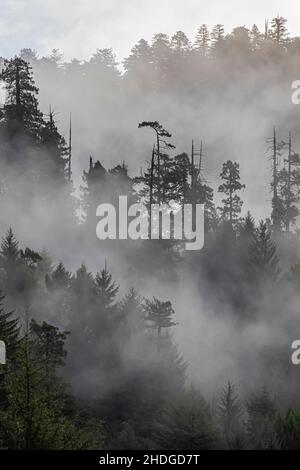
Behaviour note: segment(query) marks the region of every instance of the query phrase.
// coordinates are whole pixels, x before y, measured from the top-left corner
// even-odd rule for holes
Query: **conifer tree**
[[[14,233],[10,227],[5,237],[2,238],[0,249],[0,272],[1,288],[4,293],[9,296],[14,295],[18,289],[21,285],[21,274],[22,262],[21,255],[18,242],[15,238]]]
[[[271,38],[279,45],[283,45],[286,43],[288,34],[286,26],[287,20],[279,15],[271,20]]]
[[[295,224],[296,219],[299,214],[299,210],[296,204],[299,202],[300,166],[300,158],[299,154],[295,153],[292,148],[292,137],[290,132],[287,146],[288,150],[287,158],[285,160],[285,165],[278,173],[278,190],[282,211],[282,224],[284,225],[286,232],[290,232],[290,226]]]
[[[35,84],[32,74],[31,67],[28,63],[19,57],[15,57],[14,59],[6,60],[4,64],[4,68],[0,75],[0,79],[4,82],[6,91],[6,101],[3,110],[3,116],[5,127],[9,136],[13,137],[18,133],[30,135],[38,144],[39,140],[39,133],[40,129],[43,124],[43,119],[42,114],[39,110],[37,97],[38,89]]]
[[[224,40],[224,27],[222,24],[218,24],[213,27],[211,35],[211,46],[214,52],[217,52],[221,45]]]
[[[281,273],[279,262],[276,252],[276,246],[273,241],[270,233],[265,222],[261,221],[254,237],[254,241],[249,245],[249,265],[252,281],[261,282],[261,285],[266,289],[268,285],[272,285],[278,281]]]
[[[218,442],[218,433],[207,404],[199,392],[192,388],[187,391],[179,398],[169,405],[166,411],[162,416],[157,426],[156,437],[156,441],[163,449],[174,450],[208,450],[216,447]]]
[[[220,402],[218,406],[218,413],[220,420],[224,438],[226,445],[229,449],[233,449],[242,445],[242,438],[240,426],[241,426],[241,418],[243,413],[241,404],[238,396],[235,391],[235,386],[228,380],[227,386],[223,388],[221,397]]]
[[[205,57],[209,54],[210,46],[210,34],[208,28],[206,24],[202,24],[199,28],[196,37],[193,47],[196,50],[201,54],[201,56]]]
[[[159,89],[168,85],[170,78],[170,62],[172,51],[169,38],[166,34],[162,33],[154,34],[153,40],[151,46],[151,52],[153,64],[153,69],[155,80],[155,87]]]
[[[275,425],[278,441],[281,449],[286,450],[298,450],[300,445],[300,410],[291,408],[287,410],[286,415],[279,415],[276,420]]]
[[[16,266],[20,263],[20,255],[19,244],[14,235],[12,228],[10,227],[5,237],[2,239],[0,255],[1,267],[9,276],[10,271],[15,271]]]
[[[277,411],[274,403],[265,387],[260,392],[253,394],[247,402],[246,405],[248,415],[248,419],[246,425],[250,441],[254,449],[272,449],[277,448],[279,444],[278,441],[275,429],[275,422],[277,414]]]
[[[223,164],[223,168],[222,172],[220,176],[224,182],[219,186],[218,191],[225,194],[226,198],[222,200],[223,205],[220,209],[222,216],[225,220],[228,219],[231,225],[237,222],[241,209],[243,203],[240,198],[236,193],[246,187],[245,185],[240,183],[240,177],[239,164],[235,162],[229,160]]]
[[[43,175],[46,180],[50,180],[52,185],[55,184],[55,188],[60,187],[67,181],[68,148],[64,139],[58,131],[51,108],[50,108],[48,121],[44,125],[41,131],[41,137],[43,148],[45,161],[43,171]]]
[[[117,293],[118,293],[119,287],[112,279],[112,274],[108,271],[106,263],[104,269],[97,273],[95,277],[95,283],[97,295],[101,306],[104,310],[104,311],[108,311],[112,309],[115,305],[115,301]]]
[[[272,177],[270,186],[272,193],[272,212],[271,217],[273,224],[273,228],[276,233],[281,229],[283,223],[284,215],[284,209],[282,199],[280,198],[279,185],[279,160],[284,143],[278,141],[277,135],[275,127],[273,129],[273,138],[268,140],[272,142],[270,148],[271,153],[269,159],[271,161],[272,169]]]
[[[8,362],[3,386],[8,402],[0,407],[0,436],[1,448],[19,450],[42,449],[76,449],[89,448],[94,445],[90,434],[84,429],[80,429],[69,419],[64,416],[65,396],[64,390],[65,386],[62,380],[58,378],[53,369],[51,388],[49,384],[44,361],[38,355],[30,338],[26,335],[20,342],[13,362]]]
[[[59,263],[51,275],[47,279],[47,284],[48,288],[53,289],[57,289],[67,287],[70,285],[71,279],[71,273],[67,270],[62,262],[59,262]]]
[[[86,266],[83,262],[80,267],[76,272],[75,276],[73,277],[72,284],[72,288],[74,292],[75,293],[79,296],[87,296],[93,292],[95,291],[94,286],[94,282],[92,274],[88,271]]]
[[[33,346],[36,352],[48,371],[52,369],[54,370],[58,367],[65,365],[65,360],[68,352],[65,349],[65,343],[69,332],[62,332],[56,327],[44,321],[39,325],[33,318],[30,323],[30,330]]]
[[[132,287],[124,297],[122,301],[120,306],[123,319],[128,328],[130,334],[136,333],[137,334],[143,330],[144,322],[144,312],[142,304],[142,300],[139,295],[137,291]]]
[[[152,329],[156,330],[157,334],[158,350],[160,350],[162,342],[161,334],[163,329],[167,329],[177,324],[173,320],[174,310],[170,301],[161,301],[154,297],[153,296],[153,300],[146,299],[144,300],[145,318],[146,324]]]
[[[138,124],[138,128],[150,127],[155,132],[156,142],[156,160],[155,165],[151,164],[151,171],[143,178],[145,183],[149,188],[152,193],[153,201],[159,204],[168,201],[169,170],[170,166],[170,160],[166,150],[176,148],[168,140],[173,136],[157,121],[144,121]],[[155,177],[153,174],[155,171]]]
[[[251,47],[252,51],[254,52],[260,49],[263,40],[263,36],[260,32],[259,29],[256,24],[254,24],[251,29],[250,33]]]
[[[147,41],[141,39],[131,50],[130,56],[123,61],[124,67],[126,73],[126,77],[134,75],[133,76],[138,79],[142,79],[146,80],[146,84],[149,80],[149,73],[151,65],[152,54],[151,53],[151,48]]]
[[[248,244],[253,241],[253,238],[255,234],[255,223],[254,219],[251,214],[249,210],[239,227],[239,234],[241,239]]]
[[[9,360],[14,353],[18,342],[20,328],[18,319],[14,317],[14,312],[6,312],[3,306],[3,301],[5,297],[2,295],[0,295],[0,340],[4,341],[6,349],[6,356]]]
[[[172,36],[171,41],[171,47],[175,52],[180,53],[185,52],[189,50],[191,46],[189,40],[186,35],[183,31],[178,31]]]
[[[91,312],[95,310],[96,295],[96,291],[95,286],[94,279],[92,275],[87,269],[86,265],[83,262],[80,268],[76,272],[72,279],[71,288],[71,305],[72,323],[78,327],[84,329],[88,328],[88,325],[91,320],[90,318]],[[85,316],[82,312],[86,312]],[[70,338],[73,340],[73,337]]]
[[[72,275],[65,267],[61,261],[52,273],[46,275],[45,282],[47,290],[47,301],[46,305],[48,313],[47,318],[53,323],[69,328],[72,319],[73,307],[73,295]],[[76,311],[77,313],[77,305],[75,305]]]

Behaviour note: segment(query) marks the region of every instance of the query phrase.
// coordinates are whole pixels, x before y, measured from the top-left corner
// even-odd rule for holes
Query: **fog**
[[[259,220],[271,217],[271,186],[270,140],[275,125],[278,141],[286,141],[291,130],[293,149],[299,150],[299,107],[291,103],[291,82],[299,78],[299,42],[295,39],[282,48],[267,38],[259,51],[249,50],[249,36],[245,46],[245,29],[231,33],[232,24],[228,21],[224,50],[201,58],[190,46],[179,51],[164,38],[164,44],[152,44],[153,62],[130,67],[123,63],[119,53],[125,54],[141,36],[149,40],[161,27],[171,35],[176,34],[178,5],[170,12],[162,1],[153,32],[151,21],[147,29],[144,22],[139,24],[139,15],[148,16],[154,7],[133,1],[122,4],[116,13],[116,2],[97,9],[85,41],[78,41],[78,37],[85,37],[87,25],[86,18],[94,1],[84,11],[83,2],[75,2],[62,40],[61,26],[56,16],[55,24],[50,21],[44,33],[44,45],[39,42],[37,54],[23,50],[21,56],[30,61],[39,91],[39,105],[45,117],[51,106],[56,124],[68,143],[70,112],[72,117],[72,187],[59,184],[56,177],[37,181],[34,172],[38,158],[26,140],[20,138],[16,147],[10,143],[1,151],[10,157],[0,164],[4,180],[1,204],[1,236],[11,227],[22,248],[28,247],[39,252],[46,248],[55,266],[61,260],[73,274],[83,262],[93,275],[106,265],[120,287],[118,301],[133,285],[142,297],[170,300],[174,308],[176,325],[172,327],[173,338],[188,365],[186,382],[196,384],[209,400],[213,401],[228,378],[237,384],[243,396],[264,385],[269,386],[285,406],[289,401],[299,404],[297,370],[290,364],[291,344],[298,334],[298,297],[286,277],[291,265],[297,264],[299,250],[295,224],[290,233],[272,234],[277,243],[282,271],[277,285],[271,289],[260,273],[250,282],[248,276],[249,262],[242,259],[249,242],[244,240],[236,248],[235,241],[241,238],[239,226],[228,249],[221,217],[215,233],[206,233],[204,253],[184,254],[178,265],[162,248],[137,242],[100,241],[96,239],[95,207],[90,208],[92,216],[80,224],[73,215],[85,210],[80,206],[86,181],[82,181],[83,172],[98,161],[108,170],[125,162],[130,177],[138,176],[148,169],[155,137],[150,128],[137,129],[140,121],[159,121],[172,135],[171,141],[176,147],[170,154],[190,153],[193,139],[197,152],[202,141],[204,154],[202,171],[206,182],[215,190],[214,201],[216,206],[222,205],[223,194],[218,193],[222,164],[228,160],[240,163],[240,180],[247,187],[239,193],[244,203],[238,220],[241,224],[250,210],[257,228]],[[44,301],[43,294],[47,289],[40,279],[41,288],[32,302],[32,311],[39,321],[44,319],[71,331],[70,364],[67,374],[78,396],[90,399],[107,394],[118,387],[118,383],[144,367],[149,352],[140,333],[126,342],[118,329],[112,336],[113,346],[107,346],[110,337],[103,332],[98,345],[93,293],[72,291],[70,305],[78,313],[64,317],[58,313],[64,305],[60,288]],[[228,11],[218,1],[220,8],[208,7],[203,21],[218,22],[229,16],[236,5],[232,1]],[[105,186],[95,205],[115,198],[123,183],[122,177]],[[96,51],[96,24],[100,16],[104,22],[102,47],[114,47],[121,61],[117,64],[111,51]],[[178,29],[187,27],[187,34],[196,27],[192,12],[196,2],[187,2],[186,15]],[[123,369],[97,365],[119,349],[121,353]],[[115,13],[114,29],[129,16],[117,39],[109,31]],[[8,296],[7,305],[22,315],[23,304]],[[35,20],[41,25],[50,11],[44,6]],[[57,51],[45,57],[48,48],[59,47],[66,56],[60,56]],[[22,11],[15,1],[10,7],[20,15]],[[243,10],[248,25],[253,16]],[[265,12],[260,2],[260,25]],[[64,2],[61,15],[69,9],[68,2]],[[86,331],[93,339],[84,343]],[[54,42],[52,30],[60,32]],[[82,20],[70,27],[79,16]],[[14,167],[11,162],[14,157],[17,163]],[[253,11],[258,2],[252,2]],[[76,41],[76,50],[70,46]]]

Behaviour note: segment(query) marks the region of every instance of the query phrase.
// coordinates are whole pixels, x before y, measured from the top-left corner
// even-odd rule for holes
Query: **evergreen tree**
[[[52,373],[52,387],[48,388],[48,381],[44,362],[38,356],[30,339],[27,335],[20,341],[14,361],[8,363],[3,386],[8,402],[0,407],[0,437],[1,447],[5,449],[23,450],[36,449],[77,449],[90,448],[94,445],[92,436],[84,428],[80,429],[69,419],[64,416],[65,397],[64,392],[64,382]]]
[[[213,27],[211,35],[211,46],[214,52],[218,52],[219,49],[224,40],[224,26],[220,24],[218,24]]]
[[[263,40],[263,36],[260,32],[259,29],[256,24],[254,24],[251,29],[250,34],[251,48],[253,52],[254,52],[260,49]]]
[[[124,297],[122,301],[120,306],[123,319],[128,329],[129,334],[131,335],[140,333],[143,329],[144,319],[144,313],[142,304],[142,300],[139,295],[137,291],[132,287]]]
[[[100,271],[100,272],[96,274],[95,281],[96,290],[99,301],[101,306],[105,311],[109,311],[115,307],[115,301],[119,288],[116,284],[112,279],[112,275],[108,270],[105,263],[105,268]]]
[[[108,197],[111,203],[113,203],[118,208],[119,196],[127,196],[128,206],[136,202],[136,194],[134,188],[134,182],[132,178],[128,174],[128,169],[124,162],[122,165],[118,165],[112,168],[108,172],[109,193]]]
[[[292,148],[292,142],[291,131],[289,134],[289,140],[287,145],[288,149],[288,154],[285,160],[285,167],[278,171],[278,190],[281,203],[282,213],[282,223],[284,224],[286,232],[290,232],[290,226],[295,223],[296,219],[299,214],[299,210],[296,204],[299,202],[300,166],[300,158],[299,154],[295,153]]]
[[[72,278],[71,289],[71,307],[70,312],[72,316],[72,325],[78,334],[81,329],[81,333],[89,334],[91,321],[91,317],[96,308],[96,290],[93,276],[87,269],[86,265],[83,263]],[[71,341],[76,340],[75,335],[71,335]],[[82,336],[81,341],[85,340]]]
[[[51,274],[46,275],[45,284],[47,291],[45,295],[47,294],[47,303],[44,305],[48,313],[46,318],[50,320],[50,318],[52,323],[60,325],[60,326],[69,328],[72,317],[73,305],[72,274],[67,270],[61,261]]]
[[[89,62],[85,64],[85,70],[87,74],[87,78],[91,80],[91,85],[94,84],[95,76],[97,79],[102,81],[102,87],[105,83],[106,88],[110,87],[117,92],[117,88],[119,84],[120,73],[114,52],[111,48],[105,48],[101,49],[97,49],[96,52],[92,56]],[[101,93],[101,90],[98,91]]]
[[[280,271],[279,261],[276,252],[276,247],[271,237],[270,231],[269,231],[265,222],[261,221],[255,235],[254,240],[249,247],[249,266],[252,282],[261,283],[262,287],[265,289],[279,280],[281,269]]]
[[[18,133],[26,134],[32,137],[35,141],[39,142],[38,138],[40,129],[43,124],[42,114],[38,108],[38,102],[37,98],[38,90],[34,82],[30,65],[25,61],[19,57],[15,57],[14,59],[6,60],[4,64],[4,68],[0,75],[0,79],[5,83],[6,97],[6,101],[3,110],[3,118],[5,126],[9,136],[13,137]]]
[[[142,80],[146,80],[146,83],[149,82],[149,77],[151,68],[152,56],[151,52],[151,48],[147,41],[142,39],[131,49],[131,55],[123,61],[123,62],[127,77],[132,75],[136,78]]]
[[[63,186],[61,185],[66,182],[67,172],[68,154],[69,150],[63,137],[59,133],[55,123],[53,113],[50,108],[49,114],[49,118],[41,130],[41,138],[43,146],[43,150],[45,153],[45,161],[43,174],[46,183],[50,180],[52,186],[54,182],[55,188]]]
[[[91,293],[96,291],[95,290],[94,282],[92,274],[88,271],[86,266],[83,262],[80,267],[76,272],[75,276],[73,277],[72,284],[72,289],[79,299],[81,296],[83,301],[85,297],[90,296]]]
[[[219,186],[218,191],[225,194],[226,198],[222,200],[223,206],[220,210],[223,218],[228,220],[232,226],[236,222],[241,211],[241,208],[243,203],[240,198],[236,193],[246,187],[245,185],[240,183],[240,177],[239,164],[235,162],[229,160],[223,164],[223,168],[222,172],[220,176],[224,182]]]
[[[227,386],[223,388],[221,397],[220,402],[218,406],[218,413],[220,420],[224,438],[227,448],[232,449],[242,447],[243,438],[241,432],[241,418],[243,413],[241,404],[238,396],[235,391],[235,386],[228,380]]]
[[[251,49],[250,36],[250,32],[246,27],[242,26],[243,27],[238,27],[234,28],[230,35],[228,37],[227,44],[230,49],[231,54],[235,54],[237,57],[241,56],[244,60],[249,53]]]
[[[1,245],[0,258],[1,268],[5,273],[8,278],[11,273],[15,272],[16,268],[20,262],[20,255],[19,244],[14,235],[12,228],[10,227],[6,235],[2,240]]]
[[[204,57],[205,57],[209,54],[210,46],[210,34],[208,28],[206,24],[202,24],[199,28],[196,37],[193,47],[196,50]]]
[[[208,405],[197,390],[192,388],[181,395],[183,396],[170,404],[157,425],[156,440],[159,445],[162,449],[175,450],[208,450],[216,447],[218,443],[218,435],[217,430],[213,422],[212,417]]]
[[[19,332],[20,328],[18,319],[14,318],[14,312],[6,312],[2,305],[5,297],[2,295],[0,295],[0,340],[4,341],[6,349],[6,356],[9,360],[13,355],[17,346],[18,341],[19,337]]]
[[[81,207],[84,213],[84,220],[94,228],[96,224],[96,214],[95,216],[96,206],[101,202],[99,201],[105,200],[105,202],[109,202],[106,195],[106,201],[103,196],[108,192],[108,182],[109,180],[107,171],[102,165],[99,161],[93,162],[92,157],[90,157],[89,167],[89,171],[84,171],[83,176],[83,181],[85,184],[85,186],[81,187],[82,192],[81,203]]]
[[[255,234],[255,223],[254,219],[251,214],[250,211],[248,211],[245,218],[243,219],[241,225],[240,223],[239,231],[240,239],[248,244],[253,241],[253,238]]]
[[[171,48],[176,52],[184,52],[190,50],[190,44],[189,40],[186,35],[183,31],[178,31],[172,36],[171,41]]]
[[[1,289],[8,297],[10,299],[24,290],[24,277],[29,271],[24,272],[24,264],[22,259],[18,241],[17,241],[11,228],[9,228],[8,232],[2,239],[0,250],[0,271]]]
[[[47,279],[47,287],[51,289],[57,289],[67,287],[70,285],[71,279],[71,273],[67,270],[62,262],[59,262],[59,263],[51,275]]]
[[[153,69],[155,80],[155,88],[161,88],[167,86],[171,77],[170,76],[170,62],[172,51],[170,44],[169,38],[166,34],[161,33],[154,35],[153,40],[151,46],[151,52],[153,63]]]
[[[154,160],[155,158],[153,153],[150,171],[142,178],[142,179],[148,188],[149,188],[150,200],[159,204],[168,201],[169,170],[170,166],[170,160],[168,154],[162,150],[176,148],[168,140],[173,136],[157,121],[144,121],[138,124],[138,128],[148,127],[155,132],[156,142],[156,163]]]
[[[275,428],[275,423],[277,411],[274,403],[266,389],[264,387],[261,391],[251,397],[246,404],[248,416],[247,429],[251,445],[256,449],[272,449],[277,448],[279,444],[277,438]]]
[[[275,426],[277,434],[279,444],[281,449],[286,450],[299,450],[300,444],[300,413],[298,409],[289,409],[284,416],[279,415],[276,421]]]
[[[167,329],[177,324],[173,320],[174,311],[172,305],[170,301],[161,301],[154,297],[153,300],[146,299],[144,300],[145,320],[148,326],[152,329],[157,331],[158,350],[161,350],[162,339],[161,337],[162,329]]]
[[[275,126],[273,130],[273,138],[268,140],[272,142],[270,148],[271,154],[269,159],[272,165],[272,177],[270,186],[272,193],[272,212],[271,216],[273,224],[273,228],[275,232],[279,231],[282,226],[284,218],[284,211],[283,202],[280,197],[279,188],[279,160],[284,143],[282,142],[278,142]]]
[[[49,324],[44,321],[40,325],[33,318],[30,323],[30,330],[33,346],[37,354],[42,361],[48,371],[50,370],[54,370],[58,367],[65,365],[65,360],[68,352],[65,349],[65,342],[69,333],[70,332],[62,332],[56,327]]]
[[[272,19],[271,26],[271,38],[279,45],[283,45],[286,43],[288,34],[286,26],[287,21],[285,18],[281,17],[278,14],[278,16]]]

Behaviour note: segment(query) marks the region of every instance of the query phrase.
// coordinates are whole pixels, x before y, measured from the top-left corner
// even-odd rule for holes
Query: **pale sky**
[[[171,35],[178,30],[183,30],[192,40],[199,25],[206,22],[210,28],[217,23],[225,24],[225,31],[229,32],[235,26],[251,26],[254,22],[263,30],[265,18],[271,18],[280,14],[288,19],[288,28],[292,35],[300,35],[300,0],[106,0],[0,0],[0,55],[8,57],[18,53],[21,48],[30,47],[37,50],[40,55],[45,55],[54,48],[59,48],[67,60],[75,56],[81,59],[87,59],[97,48],[112,47],[119,59],[125,57],[136,42],[142,37],[150,41],[153,35],[158,32],[164,32]]]

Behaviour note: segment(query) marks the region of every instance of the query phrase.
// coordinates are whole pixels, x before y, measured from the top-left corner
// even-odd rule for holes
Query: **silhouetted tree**
[[[223,169],[220,175],[221,179],[225,182],[219,186],[218,191],[225,194],[226,198],[222,200],[223,206],[220,210],[223,218],[228,220],[232,226],[238,219],[241,209],[243,203],[240,198],[236,193],[246,187],[245,185],[240,183],[240,179],[239,164],[235,162],[229,160],[223,164]]]
[[[38,93],[38,89],[35,85],[30,65],[25,61],[19,57],[15,57],[14,59],[6,60],[4,64],[4,68],[0,75],[0,79],[4,82],[6,91],[6,101],[3,108],[3,118],[8,135],[13,137],[18,133],[27,134],[33,137],[34,141],[38,141],[37,137],[40,129],[43,123],[42,113],[38,110],[38,101],[36,96]]]
[[[249,245],[249,265],[252,281],[259,282],[266,289],[268,285],[276,283],[279,279],[281,271],[278,258],[276,252],[276,246],[273,241],[270,233],[265,222],[261,221],[254,237],[254,241]]]
[[[247,429],[251,445],[256,449],[273,449],[278,447],[278,442],[274,426],[277,412],[275,405],[269,394],[264,387],[260,392],[253,394],[246,404],[248,416]]]
[[[235,391],[235,386],[228,380],[227,386],[223,388],[221,397],[220,402],[218,406],[218,413],[220,420],[223,434],[226,445],[229,449],[233,449],[243,445],[243,439],[241,431],[241,419],[243,412],[241,403]]]
[[[199,28],[197,32],[197,33],[193,47],[196,50],[204,57],[208,55],[210,48],[210,34],[208,28],[206,24],[202,24]]]

